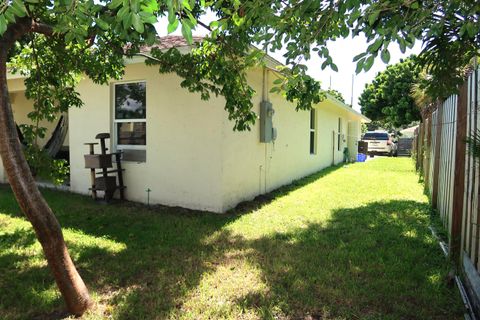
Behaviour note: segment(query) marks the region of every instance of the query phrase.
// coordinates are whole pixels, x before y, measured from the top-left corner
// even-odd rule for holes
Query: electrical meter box
[[[274,141],[276,138],[276,131],[273,127],[273,116],[275,112],[273,108],[271,103],[267,101],[262,101],[260,104],[260,142],[266,143]]]

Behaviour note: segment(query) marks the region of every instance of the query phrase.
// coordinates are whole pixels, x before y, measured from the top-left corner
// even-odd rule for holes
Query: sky
[[[387,66],[378,58],[372,68],[367,72],[362,72],[356,76],[355,72],[356,66],[352,59],[358,54],[365,51],[368,45],[364,36],[358,36],[354,38],[340,39],[334,41],[330,41],[327,45],[334,62],[338,68],[338,73],[329,69],[321,70],[321,65],[323,61],[313,54],[311,59],[305,63],[308,67],[308,74],[320,82],[323,89],[331,88],[340,92],[348,105],[352,100],[352,75],[354,75],[353,86],[353,108],[360,112],[360,107],[358,104],[358,99],[366,85],[372,81],[378,72],[385,70]],[[421,44],[417,43],[412,49],[408,49],[403,55],[396,44],[392,44],[389,48],[391,55],[390,64],[396,63],[412,54],[418,54],[421,50]],[[167,35],[167,28],[168,22],[166,17],[160,19],[156,26],[159,36],[163,36]],[[195,35],[204,35],[209,31],[199,26],[193,33]],[[285,60],[280,53],[270,53],[270,55],[284,64]],[[172,35],[182,35],[179,27]],[[213,18],[207,15],[205,22]]]

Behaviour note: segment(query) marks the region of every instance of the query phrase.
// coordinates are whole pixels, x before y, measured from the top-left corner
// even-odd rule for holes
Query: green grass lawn
[[[88,197],[46,190],[42,191],[61,222],[72,257],[96,302],[96,307],[84,319],[260,319],[461,319],[463,313],[461,301],[455,288],[448,287],[445,277],[450,268],[428,228],[430,221],[430,208],[409,158],[381,158],[368,162],[327,169],[250,203],[245,204],[225,215],[203,213],[175,208],[149,208],[133,204],[104,205],[95,203]],[[46,319],[58,316],[63,304],[29,223],[22,216],[8,187],[0,186],[0,319]]]

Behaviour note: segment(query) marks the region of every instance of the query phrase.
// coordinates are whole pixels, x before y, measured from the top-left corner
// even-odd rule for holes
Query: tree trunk
[[[16,129],[10,102],[7,84],[7,71],[6,64],[8,57],[8,50],[19,37],[27,31],[28,25],[22,28],[18,26],[10,29],[0,38],[0,153],[9,182],[19,205],[21,209],[31,223],[41,245],[58,287],[66,303],[69,312],[76,315],[82,315],[92,304],[87,288],[77,271],[68,253],[61,228],[55,216],[39,191],[25,159]]]

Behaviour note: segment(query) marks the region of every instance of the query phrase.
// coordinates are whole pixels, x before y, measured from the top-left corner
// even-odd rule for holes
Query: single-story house
[[[82,109],[73,108],[68,111],[68,133],[63,146],[69,151],[70,173],[69,188],[72,192],[88,194],[91,183],[89,170],[85,168],[84,155],[88,153],[87,142],[98,142],[94,137],[99,133],[107,132],[111,134],[109,150],[124,150],[124,175],[126,199],[138,202],[147,202],[147,189],[150,204],[161,204],[217,212],[224,212],[238,204],[334,164],[344,161],[344,148],[348,147],[351,160],[356,159],[357,142],[361,134],[361,124],[370,120],[343,103],[330,96],[309,111],[295,111],[294,105],[286,101],[281,94],[269,93],[277,74],[273,69],[251,69],[248,75],[250,83],[257,93],[254,99],[254,107],[259,119],[250,131],[235,132],[224,108],[224,99],[212,97],[209,101],[201,101],[199,94],[191,93],[180,87],[181,78],[174,74],[159,74],[157,68],[145,66],[143,58],[127,60],[124,78],[119,81],[111,81],[110,85],[98,85],[87,79],[82,80],[77,88],[85,105]],[[22,76],[9,74],[8,83],[16,123],[28,123],[27,115],[32,109],[32,102],[25,98]],[[162,47],[188,47],[182,37],[169,36],[161,39]],[[0,163],[0,182],[6,182],[4,171]],[[279,63],[267,56],[267,63],[273,67]],[[47,125],[52,131],[55,123]],[[266,89],[262,94],[264,84]]]
[[[415,130],[420,126],[418,125],[417,125],[401,130],[400,133],[401,134],[400,137],[407,138],[413,138],[415,134]]]

